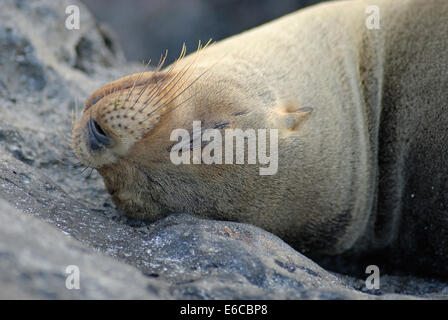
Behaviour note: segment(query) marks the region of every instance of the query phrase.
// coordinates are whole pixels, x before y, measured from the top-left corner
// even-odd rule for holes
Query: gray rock
[[[4,236],[11,239],[0,251],[0,255],[7,257],[8,265],[13,265],[19,258],[12,258],[27,248],[36,252],[36,269],[43,260],[60,269],[60,260],[67,261],[78,252],[71,253],[69,245],[57,249],[61,253],[66,248],[68,257],[51,254],[53,248],[46,247],[61,239],[50,240],[54,236],[44,228],[51,228],[28,217],[18,219],[17,215],[33,215],[59,228],[64,233],[82,242],[93,250],[101,252],[137,268],[136,274],[156,279],[163,284],[170,285],[172,297],[184,299],[255,299],[328,298],[347,299],[368,297],[346,286],[343,282],[291,248],[276,236],[251,225],[202,219],[184,214],[174,215],[149,225],[125,220],[119,216],[111,216],[104,211],[92,209],[71,197],[40,171],[17,159],[3,150],[0,154],[0,192],[3,198],[24,212],[11,217],[7,210],[0,210],[0,229],[11,230],[10,225],[17,225],[17,234],[11,235],[5,232]],[[28,223],[24,218],[28,218],[35,231],[31,232],[22,225]],[[26,266],[17,266],[16,270],[26,274]],[[15,241],[22,236],[27,243]],[[137,276],[136,285],[142,281]],[[119,267],[113,272],[121,273]],[[130,277],[127,282],[132,282],[134,278]],[[98,259],[99,266],[104,260]],[[45,239],[39,239],[45,233]],[[62,296],[54,295],[56,299]]]
[[[64,234],[56,228],[14,209],[5,200],[0,200],[0,299],[130,299],[160,299],[169,298],[168,287],[164,282],[146,277],[135,268],[118,261],[95,252]],[[73,265],[78,267],[80,276],[79,289],[68,289],[65,281],[71,282],[69,276],[74,273],[66,268]]]
[[[3,0],[0,18],[0,199],[0,298],[76,298],[134,299],[335,299],[414,298],[399,293],[439,298],[447,297],[444,283],[413,279],[419,290],[412,291],[412,284],[401,290],[403,283],[385,287],[380,296],[362,290],[363,281],[329,273],[270,233],[249,225],[201,219],[184,214],[173,215],[151,224],[126,219],[112,204],[101,179],[95,172],[80,172],[72,168],[74,160],[67,152],[71,113],[77,102],[81,104],[94,89],[109,81],[143,68],[124,61],[120,48],[104,35],[83,5],[74,1],[26,0]],[[65,5],[76,3],[82,10],[80,31],[65,30]],[[68,290],[65,286],[67,265],[78,265],[81,275],[81,290]]]

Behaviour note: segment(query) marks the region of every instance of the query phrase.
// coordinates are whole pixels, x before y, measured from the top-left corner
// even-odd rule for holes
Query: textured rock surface
[[[146,277],[133,267],[117,261],[112,258],[101,255],[75,241],[55,228],[30,216],[17,211],[4,201],[0,199],[0,281],[1,285],[0,299],[8,298],[73,299],[152,299],[169,297],[166,285],[160,281]],[[79,266],[80,282],[79,290],[75,289],[69,290],[66,286],[66,278],[73,272],[66,273],[67,267],[73,265]]]
[[[248,225],[199,219],[185,214],[174,215],[150,225],[125,219],[112,205],[101,180],[96,173],[82,173],[62,163],[74,161],[63,154],[68,145],[64,138],[70,130],[70,116],[77,102],[81,105],[92,90],[109,81],[143,68],[125,62],[117,44],[111,42],[111,38],[98,29],[88,12],[81,4],[81,30],[65,30],[65,7],[74,1],[49,1],[4,0],[1,5],[0,18],[0,298],[89,298],[230,299],[244,298],[297,299],[366,299],[379,297],[363,291],[363,281],[329,273],[287,245],[280,239],[258,228]],[[413,298],[399,293],[437,298],[448,297],[444,283],[411,278],[386,278],[380,298]],[[81,290],[65,289],[66,265],[78,265],[81,275]]]
[[[100,254],[69,237],[67,232],[62,232],[47,224],[14,209],[4,200],[0,200],[0,298],[31,298],[58,299],[62,298],[105,299],[166,299],[170,298],[193,299],[220,299],[239,298],[244,299],[339,298],[363,298],[362,294],[350,289],[334,276],[329,274],[309,260],[296,253],[279,239],[254,227],[235,224],[226,226],[214,221],[204,221],[187,215],[173,216],[162,221],[144,231],[140,229],[132,231],[132,227],[112,224],[106,234],[99,230],[89,231],[90,239],[86,242],[91,242],[93,238],[102,243],[106,254],[119,258],[115,259]],[[80,290],[67,290],[66,285],[66,268],[71,265],[78,265],[80,273]],[[124,236],[119,242],[111,237]],[[138,267],[133,267],[117,260],[123,261]]]

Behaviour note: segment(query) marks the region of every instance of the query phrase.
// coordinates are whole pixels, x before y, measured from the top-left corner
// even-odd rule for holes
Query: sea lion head
[[[172,212],[188,212],[211,211],[211,207],[202,200],[206,197],[213,197],[220,193],[211,194],[218,186],[225,187],[224,180],[218,177],[230,168],[223,166],[215,166],[175,165],[170,159],[170,151],[179,141],[171,139],[172,132],[177,129],[192,130],[192,122],[199,119],[204,127],[220,130],[231,124],[227,113],[235,111],[230,105],[235,105],[235,100],[241,100],[239,88],[222,90],[218,81],[209,82],[205,79],[208,68],[189,68],[193,63],[189,61],[177,68],[171,67],[161,70],[131,75],[114,81],[95,91],[85,104],[82,116],[74,123],[72,133],[72,150],[82,164],[97,170],[101,175],[114,203],[129,217],[140,219],[154,220]],[[215,112],[209,112],[212,106]]]

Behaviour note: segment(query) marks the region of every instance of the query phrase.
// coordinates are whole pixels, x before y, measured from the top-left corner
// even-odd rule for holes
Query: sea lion
[[[397,262],[406,261],[408,267],[443,276],[448,275],[448,165],[448,109],[448,2],[440,0],[373,1],[332,2],[310,7],[217,43],[184,58],[164,69],[133,75],[117,80],[94,92],[85,105],[82,117],[74,124],[72,148],[82,163],[99,171],[114,202],[128,217],[153,220],[175,212],[185,212],[211,218],[251,223],[274,233],[305,254],[323,254],[360,253],[387,250]],[[230,129],[276,129],[278,134],[278,170],[273,175],[260,175],[261,164],[174,164],[169,157],[176,142],[170,138],[174,130],[183,128],[191,133],[191,146],[201,136],[191,128],[193,121],[200,121],[202,128],[223,131]],[[367,22],[372,4],[379,15],[379,28],[370,28]]]

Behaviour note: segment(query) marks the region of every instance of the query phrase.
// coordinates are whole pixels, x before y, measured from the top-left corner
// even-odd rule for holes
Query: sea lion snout
[[[85,105],[82,117],[75,122],[72,131],[72,149],[80,161],[86,166],[98,169],[106,165],[110,165],[119,159],[125,158],[132,147],[146,136],[154,129],[165,111],[166,107],[171,106],[171,95],[178,90],[172,87],[172,83],[166,83],[167,79],[171,79],[168,75],[164,77],[162,72],[157,73],[148,72],[122,78],[95,91],[87,101]]]
[[[85,166],[93,168],[99,168],[107,164],[113,163],[117,158],[113,151],[116,144],[116,140],[112,136],[106,129],[101,122],[94,118],[89,111],[89,114],[84,115],[74,126],[72,132],[72,149],[77,157]]]

